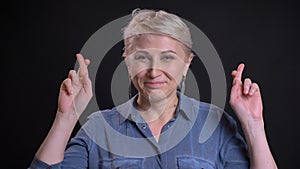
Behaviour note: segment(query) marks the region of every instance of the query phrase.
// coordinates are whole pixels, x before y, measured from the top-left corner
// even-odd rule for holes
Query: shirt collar
[[[128,120],[134,121],[138,123],[145,123],[145,122],[138,112],[135,107],[135,105],[138,95],[136,95],[126,102],[116,107],[116,108],[120,115],[119,118],[119,124],[121,124]],[[195,118],[195,115],[199,112],[195,110],[200,107],[196,106],[195,108],[195,102],[188,97],[181,93],[182,92],[177,91],[177,94],[179,99],[179,103],[176,110],[176,114],[175,118],[179,115],[177,114],[182,114],[186,120],[191,120]]]

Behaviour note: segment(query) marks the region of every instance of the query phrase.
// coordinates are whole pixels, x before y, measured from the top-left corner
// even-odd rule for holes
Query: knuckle
[[[63,80],[62,85],[66,85],[70,82],[70,78],[67,78]]]

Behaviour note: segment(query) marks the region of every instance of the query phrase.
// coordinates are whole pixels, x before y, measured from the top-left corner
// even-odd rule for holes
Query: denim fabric
[[[32,162],[30,167],[31,169],[42,168],[89,168],[94,169],[98,168],[103,169],[117,168],[136,169],[155,169],[159,168],[168,169],[202,169],[226,168],[235,169],[243,169],[249,168],[249,160],[247,146],[245,141],[238,131],[235,120],[228,114],[216,106],[206,103],[197,101],[182,94],[178,93],[180,100],[175,117],[168,122],[162,129],[161,135],[158,142],[153,137],[148,125],[135,110],[134,105],[137,96],[123,104],[112,109],[100,111],[94,113],[90,115],[87,121],[78,132],[75,137],[71,139],[67,146],[64,159],[61,163],[53,165],[48,165],[35,157]],[[216,114],[213,120],[218,123],[211,136],[203,143],[199,143],[199,137],[209,113]]]

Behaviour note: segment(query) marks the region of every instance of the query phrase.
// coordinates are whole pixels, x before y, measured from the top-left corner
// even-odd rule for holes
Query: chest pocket
[[[99,168],[102,169],[139,169],[143,168],[143,159],[133,158],[116,158],[118,159],[113,159],[101,160],[99,163]]]
[[[178,169],[213,169],[215,168],[213,164],[213,163],[210,162],[204,159],[190,156],[183,156],[181,157],[177,157],[177,163]]]

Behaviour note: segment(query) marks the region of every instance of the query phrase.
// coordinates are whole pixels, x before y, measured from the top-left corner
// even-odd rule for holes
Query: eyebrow
[[[141,53],[150,54],[146,51],[142,50],[137,50],[136,53]]]
[[[162,54],[167,53],[171,53],[178,54],[174,51],[172,50],[169,50],[161,52]]]
[[[178,54],[174,51],[172,50],[165,50],[167,51],[162,51],[161,54],[170,53]],[[140,53],[150,54],[146,51],[142,50],[138,50],[135,52],[142,52]]]

